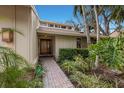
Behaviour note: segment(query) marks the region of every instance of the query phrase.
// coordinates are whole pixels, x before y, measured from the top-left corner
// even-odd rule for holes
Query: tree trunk
[[[104,19],[105,31],[106,35],[109,35],[109,23],[106,16],[104,15],[103,14]]]
[[[87,39],[87,45],[89,46],[91,44],[90,33],[89,28],[87,24],[86,19],[85,9],[83,5],[82,4],[83,17],[85,28],[86,35]]]
[[[96,25],[97,35],[97,44],[99,42],[100,36],[99,25],[98,16],[95,4],[94,6],[94,10],[95,14]],[[97,68],[99,63],[99,55],[96,55],[95,67]]]
[[[105,29],[108,36],[109,36],[110,32],[109,31],[109,22],[107,22]]]

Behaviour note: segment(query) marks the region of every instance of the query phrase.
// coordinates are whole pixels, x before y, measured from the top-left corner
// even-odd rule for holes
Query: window
[[[77,48],[81,48],[81,38],[77,38]]]
[[[66,29],[66,26],[61,26],[61,28]]]
[[[72,29],[72,27],[68,27],[68,29]]]
[[[60,26],[59,25],[55,25],[56,28],[60,28]]]
[[[47,26],[47,24],[45,23],[41,23],[41,26]]]
[[[48,24],[49,27],[53,27],[55,25],[51,24]]]

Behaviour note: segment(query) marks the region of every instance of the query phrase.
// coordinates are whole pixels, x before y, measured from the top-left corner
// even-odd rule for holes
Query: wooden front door
[[[41,39],[40,42],[40,54],[43,55],[47,55],[52,54],[52,40],[50,39]]]

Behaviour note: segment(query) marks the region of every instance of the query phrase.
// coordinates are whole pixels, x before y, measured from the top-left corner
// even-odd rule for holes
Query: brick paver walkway
[[[64,73],[60,68],[57,63],[53,60],[54,59],[49,57],[45,58],[41,58],[41,62],[43,67],[45,70],[45,74],[43,78],[44,86],[46,88],[73,88],[74,86],[73,85]]]

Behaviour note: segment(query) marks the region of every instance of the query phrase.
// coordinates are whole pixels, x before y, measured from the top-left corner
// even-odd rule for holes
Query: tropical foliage
[[[106,81],[101,80],[100,76],[92,75],[87,75],[78,71],[76,71],[75,74],[71,75],[70,76],[70,80],[71,78],[72,82],[76,82],[77,83],[76,87],[80,87],[91,88],[111,88],[112,86],[112,84]]]
[[[0,47],[0,62],[1,66],[0,64],[2,70],[4,70],[10,67],[14,67],[21,68],[29,66],[28,65],[27,61],[21,56],[15,53],[16,52],[11,49],[6,47]]]
[[[76,56],[74,57],[75,61],[73,61],[65,60],[60,66],[65,72],[69,77],[72,82],[75,86],[76,87],[86,87],[93,88],[100,87],[98,88],[103,87],[113,87],[113,83],[108,82],[110,81],[104,80],[100,77],[102,76],[97,76],[92,73],[93,65],[94,63],[91,59],[87,58],[84,59],[84,58],[80,56]]]
[[[39,79],[39,75],[40,76],[42,76],[41,72],[40,70],[40,74],[36,77],[34,77],[34,75],[35,73],[31,71],[33,70],[30,65],[29,65],[25,59],[16,53],[12,49],[4,47],[0,47],[0,87],[7,88],[21,88],[36,87],[43,87],[43,83],[42,82],[41,77]],[[30,76],[29,74],[30,72]]]
[[[95,55],[99,55],[100,59],[100,63],[103,63],[110,67],[114,69],[123,70],[124,68],[124,54],[123,56],[124,50],[124,38],[122,35],[117,38],[108,38],[104,39],[99,42],[98,43],[98,44],[91,45],[89,48],[90,52],[90,54],[93,58],[94,59],[95,59]]]
[[[73,83],[74,83],[76,87],[121,87],[119,86],[123,87],[123,85],[121,84],[123,80],[124,60],[124,39],[123,32],[121,32],[119,36],[115,38],[108,37],[106,38],[101,39],[97,44],[93,44],[88,47],[89,55],[85,58],[79,55],[72,58],[75,60],[69,60],[69,59],[62,62],[61,67],[70,78]],[[95,65],[96,55],[99,55],[99,62],[98,67],[94,69]],[[96,74],[98,75],[95,75]],[[117,79],[119,80],[116,80]]]

